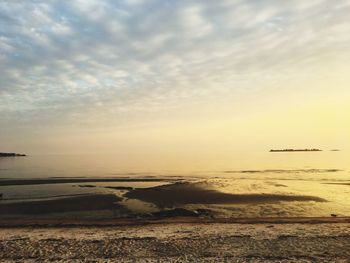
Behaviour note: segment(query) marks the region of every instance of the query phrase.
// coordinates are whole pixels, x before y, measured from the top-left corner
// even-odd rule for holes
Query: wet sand
[[[110,210],[117,209],[125,209],[120,205],[116,203],[122,199],[116,195],[110,194],[95,194],[93,195],[87,195],[67,197],[55,199],[34,201],[30,201],[11,203],[0,203],[0,215],[24,215],[28,214],[31,215],[35,215],[55,213],[60,213],[80,211]]]
[[[8,219],[4,218],[0,218],[0,228],[9,228],[16,227],[14,228],[29,227],[97,227],[120,226],[136,226],[157,225],[161,224],[168,225],[181,223],[192,224],[245,224],[249,225],[256,224],[304,224],[309,225],[332,224],[342,224],[346,223],[350,225],[350,217],[270,217],[222,218],[195,217],[187,216],[183,217],[179,216],[178,217],[158,218],[150,218],[152,219],[131,217],[119,218],[101,218],[97,219],[91,218],[31,218],[12,218]]]
[[[276,224],[272,222],[263,224],[180,223],[172,222],[147,225],[102,227],[32,227],[4,228],[0,229],[0,262],[41,262],[45,261],[56,262],[349,262],[350,256],[350,225],[342,223],[334,224],[308,224],[304,223]]]
[[[4,186],[27,185],[32,185],[51,184],[74,183],[100,182],[166,182],[170,181],[169,179],[159,178],[78,178],[74,177],[76,178],[58,178],[36,179],[0,179],[0,186]]]
[[[334,173],[342,171],[343,170],[337,169],[268,169],[264,170],[236,170],[238,171],[232,170],[233,171],[227,170],[229,171],[224,171],[224,173],[250,173],[255,174],[255,173],[259,174],[266,173]]]
[[[161,208],[172,207],[177,205],[194,204],[236,204],[259,203],[274,203],[282,201],[286,202],[299,201],[303,201],[326,202],[327,200],[315,196],[275,194],[235,194],[225,193],[214,190],[201,187],[200,184],[190,183],[174,183],[176,184],[165,185],[148,188],[136,189],[132,190],[125,194],[125,197],[133,199],[138,199],[142,201],[152,203]]]
[[[322,184],[335,185],[341,185],[350,186],[350,183],[324,183]]]
[[[133,218],[138,217],[145,218],[150,217],[157,218],[185,216],[210,217],[217,217],[216,211],[203,207],[196,207],[188,208],[182,207],[189,204],[198,205],[223,204],[273,204],[281,202],[306,202],[323,203],[328,201],[324,199],[316,196],[281,194],[269,194],[265,193],[257,194],[236,194],[221,192],[214,189],[206,182],[200,181],[198,182],[179,182],[145,188],[136,188],[125,186],[103,186],[99,188],[111,190],[106,192],[98,193],[89,193],[43,198],[13,202],[9,199],[2,199],[5,201],[0,203],[0,218],[12,216],[13,219],[17,216],[23,218],[42,215],[44,216],[64,218],[71,216],[75,217],[91,211],[105,211],[105,217],[109,218],[118,217],[128,217]],[[131,199],[135,199],[146,204],[151,204],[161,211],[158,212],[145,209],[141,211],[134,210],[126,203]],[[83,188],[96,188],[96,185],[77,185]],[[90,213],[88,217],[93,219],[94,213]],[[101,219],[101,214],[97,212],[96,216]],[[113,190],[122,191],[117,193]],[[67,212],[73,212],[68,215]]]

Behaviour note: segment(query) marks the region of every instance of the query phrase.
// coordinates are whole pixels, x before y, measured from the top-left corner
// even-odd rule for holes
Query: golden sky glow
[[[177,158],[188,156],[200,156],[213,162],[240,151],[260,152],[273,148],[299,148],[350,149],[350,47],[350,22],[348,18],[350,2],[346,0],[284,1],[155,1],[77,1],[5,1],[0,4],[0,18],[3,26],[0,30],[0,130],[1,150],[34,153],[110,153]]]

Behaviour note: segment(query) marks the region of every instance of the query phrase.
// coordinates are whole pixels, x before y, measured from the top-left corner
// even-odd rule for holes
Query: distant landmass
[[[11,153],[8,153],[0,152],[0,157],[15,157],[26,156],[26,154]]]
[[[317,152],[322,151],[321,149],[271,149],[270,152]]]

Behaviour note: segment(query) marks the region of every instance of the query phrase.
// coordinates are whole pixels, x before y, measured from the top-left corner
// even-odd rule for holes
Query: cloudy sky
[[[350,19],[350,0],[263,0],[222,0],[218,1],[166,0],[126,0],[122,1],[102,0],[0,0],[0,150],[39,153],[125,152],[129,153],[186,155],[191,154],[229,154],[232,149],[266,150],[272,147],[348,147],[350,130]]]

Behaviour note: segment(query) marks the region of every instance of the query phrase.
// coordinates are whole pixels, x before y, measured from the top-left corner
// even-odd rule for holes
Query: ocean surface
[[[32,155],[25,157],[0,158],[0,217],[83,217],[135,217],[165,215],[162,211],[172,211],[176,208],[203,216],[218,217],[296,217],[305,216],[327,217],[333,215],[350,217],[350,154],[344,151],[324,151],[322,152],[308,152],[262,153],[258,154],[238,153],[214,165],[209,161],[187,158],[175,161],[170,158],[157,163],[157,158],[108,155]]]

